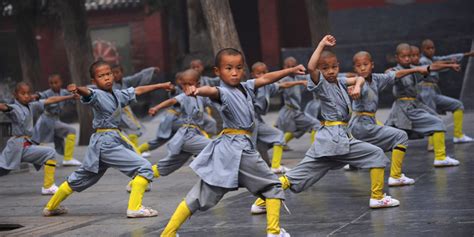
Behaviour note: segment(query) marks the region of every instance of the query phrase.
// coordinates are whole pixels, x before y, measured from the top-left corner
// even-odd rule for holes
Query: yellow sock
[[[65,139],[64,159],[65,161],[69,161],[72,160],[74,151],[75,144],[76,138],[76,134],[68,134]]]
[[[156,164],[152,166],[153,173],[155,178],[161,177],[160,176],[160,175],[157,164]]]
[[[374,199],[379,200],[383,198],[384,177],[384,168],[371,168],[370,170],[371,184],[371,198]]]
[[[433,140],[434,150],[435,160],[443,160],[446,158],[445,139],[445,133],[443,132],[435,132],[433,135]]]
[[[141,144],[138,148],[138,150],[142,153],[146,151],[149,151],[149,143],[145,143]]]
[[[182,201],[178,206],[176,210],[170,219],[167,225],[161,235],[161,237],[175,237],[177,232],[177,231],[180,227],[186,220],[186,219],[190,217],[192,213],[191,212],[185,201]]]
[[[47,204],[46,207],[49,210],[53,210],[57,209],[61,202],[65,200],[67,197],[73,193],[73,191],[67,182],[63,182],[59,187],[55,194],[52,197]]]
[[[311,132],[311,144],[313,144],[315,140],[316,132],[317,131],[313,129]]]
[[[453,111],[454,134],[454,137],[457,138],[461,138],[463,135],[463,110],[460,109]]]
[[[289,132],[285,132],[287,133],[284,133],[284,139],[286,144],[291,140],[295,137],[294,136],[293,133]]]
[[[140,209],[142,205],[142,201],[145,190],[149,182],[147,179],[141,176],[137,175],[132,181],[132,185],[129,202],[128,206],[128,210],[136,211]]]
[[[282,176],[278,178],[282,184],[283,191],[289,188],[290,186],[290,182],[286,176]],[[255,205],[260,206],[262,207],[266,205],[266,201],[261,198],[257,198],[257,199],[254,203]]]
[[[137,147],[138,147],[138,135],[136,134],[129,134],[128,137],[131,143]]]
[[[281,162],[283,151],[283,146],[281,145],[274,145],[273,148],[273,155],[271,167],[275,169],[280,167],[281,166]]]
[[[402,145],[397,145],[392,151],[392,157],[390,173],[390,177],[397,179],[399,179],[401,177],[402,165],[405,155],[406,151],[406,146]]]
[[[56,161],[54,160],[47,160],[44,166],[44,182],[43,187],[46,188],[50,188],[54,183],[54,178],[56,165]]]
[[[279,223],[280,218],[280,214],[281,200],[279,199],[268,198],[266,199],[267,205],[267,233],[272,234],[279,234],[280,232],[280,221]]]

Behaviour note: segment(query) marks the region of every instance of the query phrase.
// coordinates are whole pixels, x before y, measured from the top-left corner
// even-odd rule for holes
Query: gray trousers
[[[388,162],[388,158],[385,155],[382,149],[371,144],[354,139],[350,146],[350,153],[342,155],[327,157],[314,158],[307,156],[294,168],[285,174],[290,182],[290,190],[296,193],[302,192],[313,185],[323,177],[329,170],[341,168],[346,164],[359,168],[380,168],[385,167]]]
[[[183,144],[181,148],[181,152],[178,154],[172,154],[171,152],[164,158],[158,161],[158,170],[161,176],[167,176],[181,167],[187,162],[192,155],[197,155],[212,141],[200,135],[195,135],[191,137],[187,137]]]
[[[277,175],[273,174],[267,165],[260,157],[257,152],[250,152],[243,151],[239,169],[238,177],[239,187],[245,187],[250,192],[258,197],[265,198],[285,199],[284,193]],[[210,185],[200,179],[193,187],[187,195],[185,199],[187,205],[192,213],[196,212],[197,210],[204,211],[209,209],[217,204],[227,192],[235,190],[235,189],[224,188]]]
[[[99,161],[99,169],[98,174],[85,169],[81,166],[78,170],[75,171],[66,179],[73,191],[80,192],[88,188],[98,182],[105,173],[109,167],[117,169],[121,172],[130,177],[133,177],[139,175],[151,181],[153,178],[152,166],[149,161],[143,158],[133,151],[124,147],[125,146],[121,145],[101,151]]]

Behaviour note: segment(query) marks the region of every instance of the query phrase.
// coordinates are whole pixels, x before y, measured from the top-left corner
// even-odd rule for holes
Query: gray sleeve
[[[149,68],[144,69],[141,71],[133,75],[129,76],[123,78],[124,84],[127,87],[135,87],[150,84],[151,80],[152,80],[155,69],[156,68],[151,67]]]
[[[375,82],[376,81],[379,91],[384,89],[385,87],[394,83],[396,75],[396,72],[392,71],[382,74],[377,73],[372,74],[372,78]]]
[[[81,96],[80,100],[82,104],[92,104],[96,102],[97,100],[98,94],[95,89],[89,88],[89,91],[92,93],[88,96]]]
[[[433,60],[436,61],[440,61],[455,60],[453,61],[459,62],[463,59],[464,55],[463,53],[455,53],[457,54],[453,54],[442,56],[433,56]]]
[[[178,103],[182,105],[184,103],[185,103],[186,98],[187,96],[183,93],[180,94],[174,97],[177,101]]]
[[[44,103],[46,99],[42,99],[37,101],[31,102],[30,101],[29,105],[32,111],[36,112],[34,113],[38,112],[40,113],[44,111],[44,107],[45,105]]]
[[[121,90],[119,90],[116,94],[120,103],[121,107],[124,107],[128,105],[133,102],[136,102],[136,98],[135,89],[136,88],[130,87],[129,88]]]

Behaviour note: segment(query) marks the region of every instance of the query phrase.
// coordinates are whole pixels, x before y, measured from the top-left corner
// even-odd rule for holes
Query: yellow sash
[[[252,132],[246,130],[240,129],[228,128],[224,128],[219,135],[219,136],[224,134],[235,135],[246,135],[251,136],[252,134]]]
[[[115,128],[104,128],[100,129],[96,129],[96,133],[114,132],[117,132],[124,141],[132,147],[137,154],[141,155],[141,153],[137,147],[128,139],[128,137],[123,134],[119,129]]]

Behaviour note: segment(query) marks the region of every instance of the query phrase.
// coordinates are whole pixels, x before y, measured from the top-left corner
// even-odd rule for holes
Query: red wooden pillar
[[[146,15],[144,19],[145,41],[145,57],[147,66],[156,66],[160,67],[162,71],[169,71],[168,46],[169,48],[168,42],[167,25],[165,13],[162,11],[156,11],[149,15]]]
[[[258,3],[259,18],[260,24],[260,31],[261,47],[262,53],[261,53],[263,62],[267,64],[270,67],[278,67],[280,64],[280,36],[278,6],[278,0],[259,0]]]

